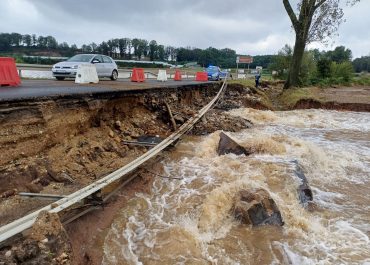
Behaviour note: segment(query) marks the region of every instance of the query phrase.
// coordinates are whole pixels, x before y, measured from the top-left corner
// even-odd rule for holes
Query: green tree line
[[[305,51],[302,60],[301,70],[299,76],[299,82],[303,85],[314,85],[319,84],[323,85],[340,84],[349,84],[353,79],[355,70],[357,72],[368,71],[369,61],[370,63],[369,57],[364,57],[356,59],[352,62],[352,51],[343,46],[339,46],[334,49],[335,50],[323,51],[316,49]],[[270,70],[275,71],[275,77],[277,78],[286,80],[288,77],[290,64],[293,54],[293,48],[286,44],[279,52],[270,66]]]
[[[211,47],[204,49],[189,47],[182,47],[178,48],[171,46],[166,46],[159,44],[155,40],[149,41],[144,39],[132,38],[116,38],[97,44],[93,42],[89,44],[84,44],[80,47],[74,44],[70,45],[64,41],[60,43],[52,36],[38,36],[34,34],[4,33],[0,33],[0,53],[4,54],[9,53],[21,53],[27,55],[36,55],[48,53],[68,57],[78,53],[99,53],[111,56],[115,59],[135,59],[140,60],[145,59],[171,62],[181,64],[195,62],[204,67],[211,65],[215,65],[225,68],[235,68],[237,53],[233,50],[228,48],[222,49],[218,49]],[[269,68],[278,71],[280,77],[286,77],[286,71],[289,67],[290,62],[293,51],[292,47],[286,46],[276,55],[259,55],[253,57],[254,61],[248,66],[253,69],[257,66],[262,66],[264,69]],[[309,52],[312,56],[314,66],[328,65],[328,62],[335,62],[339,64],[345,62],[350,62],[352,58],[352,52],[344,47],[340,46],[331,51],[326,51],[313,50]],[[369,72],[370,68],[370,56],[355,59],[353,62],[354,71],[359,72],[365,71]],[[304,59],[307,61],[307,51]],[[308,72],[302,71],[304,76]]]
[[[224,68],[232,68],[236,67],[236,59],[237,55],[235,51],[228,48],[222,49],[218,49],[211,47],[204,49],[189,47],[184,47],[176,48],[172,46],[165,46],[158,43],[154,40],[148,41],[144,39],[134,38],[117,38],[108,40],[98,44],[93,42],[89,44],[84,44],[80,47],[74,44],[70,45],[64,41],[60,43],[52,36],[41,36],[27,34],[23,35],[18,33],[0,33],[0,53],[22,53],[26,55],[36,55],[48,53],[68,57],[78,53],[99,53],[108,55],[115,59],[132,59],[141,60],[145,58],[151,61],[164,61],[181,64],[196,62],[200,65],[205,67],[209,65],[217,65]],[[254,57],[254,62],[249,66],[253,69],[257,66],[268,67],[275,55],[261,55]]]

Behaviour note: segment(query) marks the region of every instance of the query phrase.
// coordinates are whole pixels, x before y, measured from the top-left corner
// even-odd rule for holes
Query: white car
[[[97,72],[99,78],[106,77],[112,80],[117,80],[118,76],[118,68],[115,62],[111,57],[103,55],[95,54],[79,54],[70,58],[66,61],[55,64],[52,68],[52,72],[54,77],[58,80],[63,80],[66,78],[75,78],[76,76],[78,66],[83,63],[88,63],[95,64]]]

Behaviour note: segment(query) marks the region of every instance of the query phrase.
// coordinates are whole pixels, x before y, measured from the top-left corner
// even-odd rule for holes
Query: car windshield
[[[210,73],[218,72],[218,68],[214,66],[211,66],[207,68],[207,72],[212,72]]]
[[[69,62],[90,62],[90,60],[95,56],[93,55],[76,55],[72,57],[67,60]]]

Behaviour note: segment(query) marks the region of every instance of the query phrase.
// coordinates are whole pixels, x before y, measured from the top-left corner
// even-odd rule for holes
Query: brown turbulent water
[[[233,115],[249,118],[255,123],[255,128],[231,134],[241,145],[253,148],[257,152],[249,157],[232,155],[218,156],[216,150],[219,138],[219,132],[200,138],[188,138],[179,145],[171,158],[163,163],[163,176],[181,178],[177,180],[157,178],[153,185],[151,195],[137,194],[121,212],[113,224],[105,240],[103,264],[364,264],[370,264],[370,117],[369,113],[340,112],[317,110],[305,110],[286,112],[273,112],[242,109],[231,111]],[[285,222],[284,227],[271,227],[267,226],[255,228],[242,226],[229,215],[233,197],[242,188],[262,188],[268,190],[280,209]],[[306,210],[298,203],[296,191],[299,181],[293,173],[294,165],[293,160],[297,160],[302,166],[314,193],[315,207],[313,211]]]

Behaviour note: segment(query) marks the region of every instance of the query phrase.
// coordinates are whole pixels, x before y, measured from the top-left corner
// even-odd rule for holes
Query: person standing
[[[255,83],[257,89],[259,87],[259,83],[261,76],[261,74],[259,70],[255,76]]]

